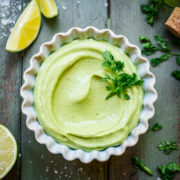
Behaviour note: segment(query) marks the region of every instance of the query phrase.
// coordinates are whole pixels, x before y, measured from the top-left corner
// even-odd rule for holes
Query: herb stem
[[[151,59],[151,65],[154,67],[160,64],[161,63],[166,61],[173,56],[176,56],[176,61],[179,66],[180,64],[180,53],[173,52],[169,47],[167,43],[162,37],[155,33],[154,38],[156,40],[156,44],[153,44],[149,38],[144,36],[140,36],[140,41],[142,44],[143,49],[142,50],[142,54],[146,54],[144,55],[149,56],[159,51],[160,52],[163,54],[159,57],[156,57]],[[180,79],[180,71],[174,71],[172,75],[177,78]]]
[[[133,156],[133,161],[135,166],[142,169],[144,171],[150,175],[153,176],[153,174],[151,170],[145,165],[140,161],[139,157],[135,156]]]
[[[170,54],[174,56],[180,56],[180,53],[169,52],[169,54]]]

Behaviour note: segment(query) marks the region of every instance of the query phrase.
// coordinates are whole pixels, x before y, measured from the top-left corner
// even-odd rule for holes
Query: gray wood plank
[[[123,156],[117,157],[112,157],[108,165],[110,168],[109,175],[110,173],[109,179],[115,180],[116,179],[137,179],[142,180],[155,179],[159,176],[156,169],[157,165],[166,164],[171,161],[178,162],[178,151],[173,153],[170,155],[165,155],[161,152],[158,151],[156,147],[158,143],[164,140],[178,140],[178,126],[180,114],[179,108],[180,98],[179,93],[180,83],[171,76],[171,72],[177,68],[174,57],[169,61],[162,64],[155,68],[151,68],[152,72],[156,75],[157,81],[155,86],[158,92],[159,97],[156,103],[155,102],[156,113],[153,119],[150,120],[150,126],[157,122],[163,125],[163,129],[157,133],[149,132],[141,136],[139,141],[137,145],[133,148],[129,148],[127,152]],[[168,32],[164,26],[164,23],[170,14],[172,9],[166,7],[161,10],[158,20],[153,27],[149,26],[145,21],[145,16],[141,13],[140,8],[140,4],[148,2],[145,0],[141,0],[137,1],[131,0],[126,1],[122,0],[111,0],[111,24],[110,22],[111,28],[115,33],[125,35],[129,40],[131,42],[135,44],[140,45],[138,38],[141,34],[152,38],[155,33],[164,36],[169,42],[176,39]],[[142,159],[142,161],[150,167],[154,173],[154,177],[153,178],[147,175],[142,171],[138,171],[138,174],[134,177],[132,164],[133,163],[129,164],[131,157],[136,154]],[[179,50],[177,47],[171,46],[174,51],[179,52]],[[157,54],[152,57],[159,56]],[[176,177],[179,179],[180,175]]]
[[[22,123],[22,154],[21,177],[22,180],[32,180],[61,179],[84,180],[92,179],[95,180],[106,180],[107,168],[106,163],[102,163],[95,161],[89,164],[84,164],[77,160],[71,162],[65,161],[61,155],[54,155],[48,152],[45,146],[38,144],[35,140],[34,134],[26,128],[25,121],[25,117],[23,114]],[[93,25],[99,28],[104,28],[105,26],[107,16],[106,5],[105,6],[106,0],[100,0],[98,1],[94,0],[90,2],[87,0],[80,1],[76,0],[57,0],[57,2],[59,13],[58,17],[51,19],[47,19],[43,18],[42,24],[41,31],[35,43],[29,48],[25,51],[23,61],[23,71],[29,66],[29,61],[32,55],[38,52],[40,45],[44,42],[51,40],[53,35],[58,32],[65,32],[70,28],[74,26],[84,27],[89,25]]]
[[[20,147],[20,104],[19,89],[21,85],[21,58],[20,54],[17,54],[9,53],[5,50],[6,42],[12,28],[18,17],[21,12],[21,0],[7,0],[5,1],[1,0],[0,3],[0,59],[0,123],[4,125],[10,129],[10,130],[14,135],[18,143],[18,150]],[[5,179],[9,179],[13,180],[18,179],[19,172],[18,171],[19,161],[20,163],[19,157],[12,171],[7,175]]]

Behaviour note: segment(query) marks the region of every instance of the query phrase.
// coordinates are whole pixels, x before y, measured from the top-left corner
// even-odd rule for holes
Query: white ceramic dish
[[[39,53],[33,56],[30,61],[30,66],[24,73],[24,83],[22,87],[20,92],[23,99],[22,108],[22,112],[27,116],[26,123],[29,129],[34,131],[36,140],[41,144],[45,144],[50,152],[54,154],[62,154],[65,159],[68,160],[80,159],[83,163],[88,163],[95,159],[100,161],[104,161],[108,160],[111,155],[121,155],[125,152],[126,148],[134,145],[138,142],[139,135],[145,133],[149,127],[148,120],[153,117],[155,111],[153,104],[157,98],[157,93],[154,87],[155,81],[155,77],[149,70],[150,65],[147,59],[141,56],[141,51],[137,46],[130,44],[126,37],[120,35],[116,35],[110,30],[106,29],[100,30],[94,27],[89,26],[84,29],[76,28],[71,28],[68,32],[55,34],[53,38],[50,42],[44,43],[41,45]],[[110,147],[102,151],[94,150],[90,152],[86,152],[82,150],[73,150],[66,146],[56,142],[53,138],[46,134],[41,126],[38,122],[36,118],[36,114],[33,107],[33,89],[35,82],[35,77],[38,70],[41,62],[47,58],[49,54],[50,54],[63,45],[75,39],[83,39],[86,38],[92,38],[96,40],[104,40],[118,46],[126,52],[134,63],[138,66],[139,71],[140,75],[144,81],[143,87],[145,94],[143,101],[143,109],[141,113],[139,123],[136,127],[122,144],[116,147]]]

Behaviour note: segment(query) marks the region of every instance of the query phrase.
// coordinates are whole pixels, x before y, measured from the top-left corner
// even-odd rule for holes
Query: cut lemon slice
[[[8,129],[2,125],[0,125],[0,179],[1,179],[8,173],[15,163],[17,156],[17,145],[16,141],[14,137]]]
[[[58,12],[56,4],[54,0],[35,0],[38,2],[40,9],[44,16],[48,18],[52,18],[58,15]]]
[[[38,34],[40,28],[41,20],[41,15],[37,2],[34,0],[32,0],[25,9],[19,18],[10,35],[7,42],[6,46],[6,50],[12,52],[17,52],[21,51],[27,47],[34,41]]]

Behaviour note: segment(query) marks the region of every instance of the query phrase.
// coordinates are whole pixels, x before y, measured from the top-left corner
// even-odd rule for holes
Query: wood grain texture
[[[13,54],[6,51],[5,50],[6,42],[12,28],[18,17],[21,12],[21,0],[9,0],[3,1],[1,0],[0,3],[0,123],[4,125],[10,129],[10,130],[14,135],[17,141],[18,145],[18,150],[20,147],[20,113],[21,113],[20,109],[21,101],[20,103],[19,91],[21,84],[21,61],[22,59],[20,54]],[[15,165],[12,171],[6,176],[5,180],[11,179],[15,180],[18,179],[18,175],[19,157],[18,160]]]
[[[77,160],[70,162],[66,161],[61,155],[54,155],[48,152],[47,148],[43,145],[36,142],[34,135],[31,131],[26,128],[25,121],[25,117],[23,114],[22,123],[22,152],[21,175],[21,180],[47,180],[45,179],[53,180],[59,179],[86,180],[107,180],[107,163],[102,163],[95,161],[88,164],[84,164]],[[95,26],[99,28],[104,28],[106,23],[107,15],[106,7],[105,6],[106,0],[92,0],[90,3],[89,0],[78,1],[74,0],[58,0],[56,1],[58,8],[59,14],[57,18],[51,19],[42,18],[42,25],[40,33],[35,43],[25,51],[23,61],[23,69],[25,70],[29,65],[29,61],[33,54],[38,53],[40,45],[44,42],[51,40],[53,35],[58,32],[64,32],[73,26],[84,27],[91,25]]]
[[[145,180],[157,178],[158,174],[156,169],[157,165],[166,164],[171,161],[178,162],[178,151],[174,152],[170,155],[165,155],[161,152],[158,151],[156,147],[158,143],[164,140],[177,140],[178,134],[178,117],[180,117],[179,105],[180,103],[180,83],[171,76],[171,72],[177,68],[174,56],[169,61],[162,64],[155,68],[151,68],[157,79],[155,86],[159,96],[158,100],[155,104],[156,112],[154,118],[150,120],[150,126],[157,122],[163,125],[163,129],[157,133],[149,132],[141,136],[138,144],[134,147],[129,149],[123,156],[117,157],[112,157],[110,161],[110,169],[109,174],[116,174],[108,179],[116,179],[120,180],[129,179],[134,179]],[[111,0],[111,17],[110,15],[111,23],[111,28],[115,33],[126,35],[130,42],[140,46],[139,40],[139,36],[142,35],[152,38],[154,34],[158,34],[166,38],[170,42],[176,39],[165,29],[164,22],[165,22],[173,9],[166,7],[161,10],[159,15],[158,20],[153,27],[149,26],[145,21],[145,15],[142,15],[140,8],[140,4],[148,2],[145,0],[139,0],[138,2],[133,0],[123,1],[125,0]],[[131,157],[136,154],[142,159],[142,161],[150,167],[154,173],[154,178],[147,175],[142,171],[138,171],[138,174],[134,177],[132,166],[129,162]],[[174,51],[179,52],[179,48],[171,46]],[[156,54],[150,57],[155,57],[160,54]],[[175,178],[180,179],[180,175]]]

